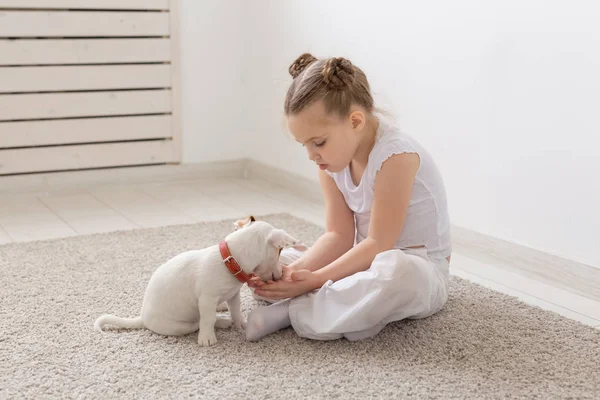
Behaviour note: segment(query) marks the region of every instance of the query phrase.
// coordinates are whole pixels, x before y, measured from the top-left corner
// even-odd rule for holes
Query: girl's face
[[[309,159],[319,165],[320,169],[332,172],[339,172],[349,165],[355,154],[359,144],[358,128],[364,127],[364,121],[356,121],[356,114],[360,114],[359,118],[364,115],[360,113],[351,113],[346,119],[335,115],[327,115],[323,102],[318,101],[303,109],[300,113],[288,117],[287,121],[289,129],[297,141],[306,148]]]

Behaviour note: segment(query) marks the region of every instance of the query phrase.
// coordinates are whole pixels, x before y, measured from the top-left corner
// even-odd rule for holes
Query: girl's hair
[[[296,59],[289,68],[289,72],[294,79],[289,88],[285,99],[284,110],[286,116],[295,115],[314,102],[319,100],[323,100],[327,114],[334,113],[341,117],[348,115],[352,104],[360,105],[371,114],[374,110],[374,104],[368,81],[363,71],[344,58],[331,58],[324,60],[319,60],[307,52]]]

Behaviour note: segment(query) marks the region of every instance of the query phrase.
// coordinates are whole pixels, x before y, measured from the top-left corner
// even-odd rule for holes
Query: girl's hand
[[[270,281],[266,283],[262,282],[257,284],[254,294],[273,300],[277,300],[296,297],[321,287],[323,283],[313,272],[306,270],[294,271],[287,267],[283,267],[284,274],[280,280],[274,282]]]
[[[249,287],[254,288],[260,287],[266,284],[270,284],[276,281],[270,280],[266,282],[262,281],[259,277],[255,276],[253,276],[247,283]],[[282,275],[280,279],[280,281],[286,281],[291,282],[292,280],[291,276],[293,271],[295,271],[293,269],[287,266],[283,266],[282,269]]]

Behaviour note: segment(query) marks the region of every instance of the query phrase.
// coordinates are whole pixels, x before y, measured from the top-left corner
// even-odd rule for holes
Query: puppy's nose
[[[274,270],[276,271],[272,272],[272,276],[274,281],[281,279],[282,275],[282,271],[280,270]]]

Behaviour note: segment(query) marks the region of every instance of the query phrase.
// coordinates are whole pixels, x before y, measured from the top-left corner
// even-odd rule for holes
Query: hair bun
[[[292,77],[295,78],[306,69],[306,67],[315,61],[317,61],[317,59],[309,53],[304,53],[295,60],[289,68],[289,72]]]
[[[350,61],[344,58],[338,58],[334,57],[327,60],[324,65],[322,71],[323,78],[328,88],[339,90],[343,89],[354,82],[355,75],[355,71],[354,67]]]

